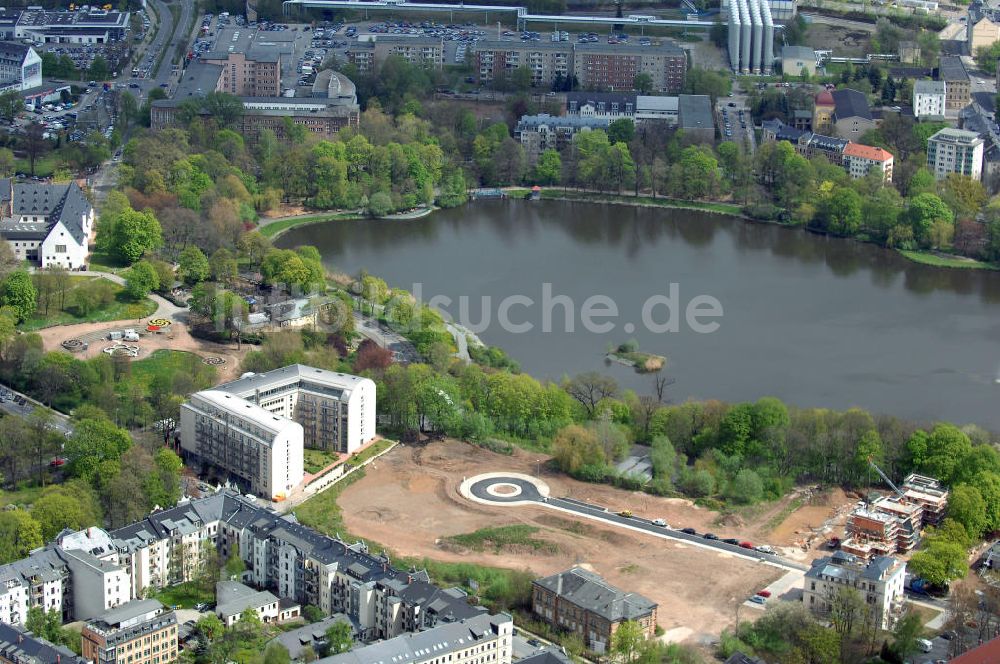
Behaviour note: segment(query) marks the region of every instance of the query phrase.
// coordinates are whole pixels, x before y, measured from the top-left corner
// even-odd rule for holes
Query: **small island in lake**
[[[608,351],[606,355],[607,360],[633,367],[637,373],[652,373],[660,371],[666,363],[666,357],[638,350],[638,341],[629,340]]]

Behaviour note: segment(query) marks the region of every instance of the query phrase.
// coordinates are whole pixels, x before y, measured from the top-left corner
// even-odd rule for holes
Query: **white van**
[[[933,647],[932,642],[926,639],[918,639],[917,643],[923,653],[928,653],[932,651]]]

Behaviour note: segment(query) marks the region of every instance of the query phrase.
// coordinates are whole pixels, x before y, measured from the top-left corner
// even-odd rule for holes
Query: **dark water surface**
[[[1000,428],[1000,272],[932,269],[873,246],[697,212],[558,202],[488,201],[410,221],[341,221],[292,229],[279,239],[280,246],[317,245],[328,267],[353,274],[363,268],[386,279],[390,286],[421,290],[424,301],[437,294],[453,298],[446,311],[458,318],[460,296],[470,297],[468,321],[482,321],[482,296],[491,296],[491,323],[480,335],[486,343],[501,346],[533,376],[552,379],[588,370],[606,371],[640,393],[652,392],[652,378],[603,360],[608,344],[635,338],[642,349],[669,357],[667,373],[677,380],[669,395],[675,401],[689,397],[747,401],[769,394],[801,406],[860,407],[921,420],[945,419]],[[671,282],[678,284],[680,311],[697,295],[713,295],[724,307],[717,332],[697,334],[682,321],[678,332],[653,333],[642,324],[642,305],[653,295],[668,295]],[[582,329],[580,311],[585,300],[596,293],[612,297],[619,311],[612,332],[594,333]],[[565,331],[564,306],[549,307],[554,330],[543,332],[543,283],[551,284],[551,294],[569,296],[575,305],[574,332]],[[505,331],[496,321],[501,300],[515,293],[532,298],[534,306],[512,306],[509,319],[535,325],[527,334]],[[661,323],[668,315],[662,306],[652,314]]]

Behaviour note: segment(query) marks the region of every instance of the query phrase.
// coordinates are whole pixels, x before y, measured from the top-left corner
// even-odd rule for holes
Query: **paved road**
[[[626,527],[660,537],[680,540],[693,544],[746,558],[759,560],[787,570],[808,571],[808,567],[787,560],[779,556],[743,548],[716,540],[707,540],[697,534],[692,535],[675,529],[653,525],[650,520],[638,517],[624,517],[603,507],[574,499],[568,498],[553,498],[543,499],[536,488],[531,482],[515,477],[497,477],[478,481],[469,486],[469,491],[477,498],[498,503],[507,503],[521,501],[535,501],[544,506],[565,511],[613,525]],[[512,484],[520,488],[520,492],[515,495],[493,495],[487,490],[493,484]]]
[[[17,415],[23,417],[27,417],[38,407],[44,407],[42,404],[11,388],[4,385],[0,384],[0,393],[5,391],[21,397],[25,400],[24,405],[19,404],[4,395],[3,401],[0,405],[0,409],[9,414]],[[68,416],[50,409],[53,415],[51,427],[60,432],[67,435],[71,434],[73,430]]]

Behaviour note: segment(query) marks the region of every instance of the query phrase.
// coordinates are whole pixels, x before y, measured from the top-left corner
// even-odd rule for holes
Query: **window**
[[[58,253],[67,253],[67,245],[56,245],[55,248],[55,252]]]

